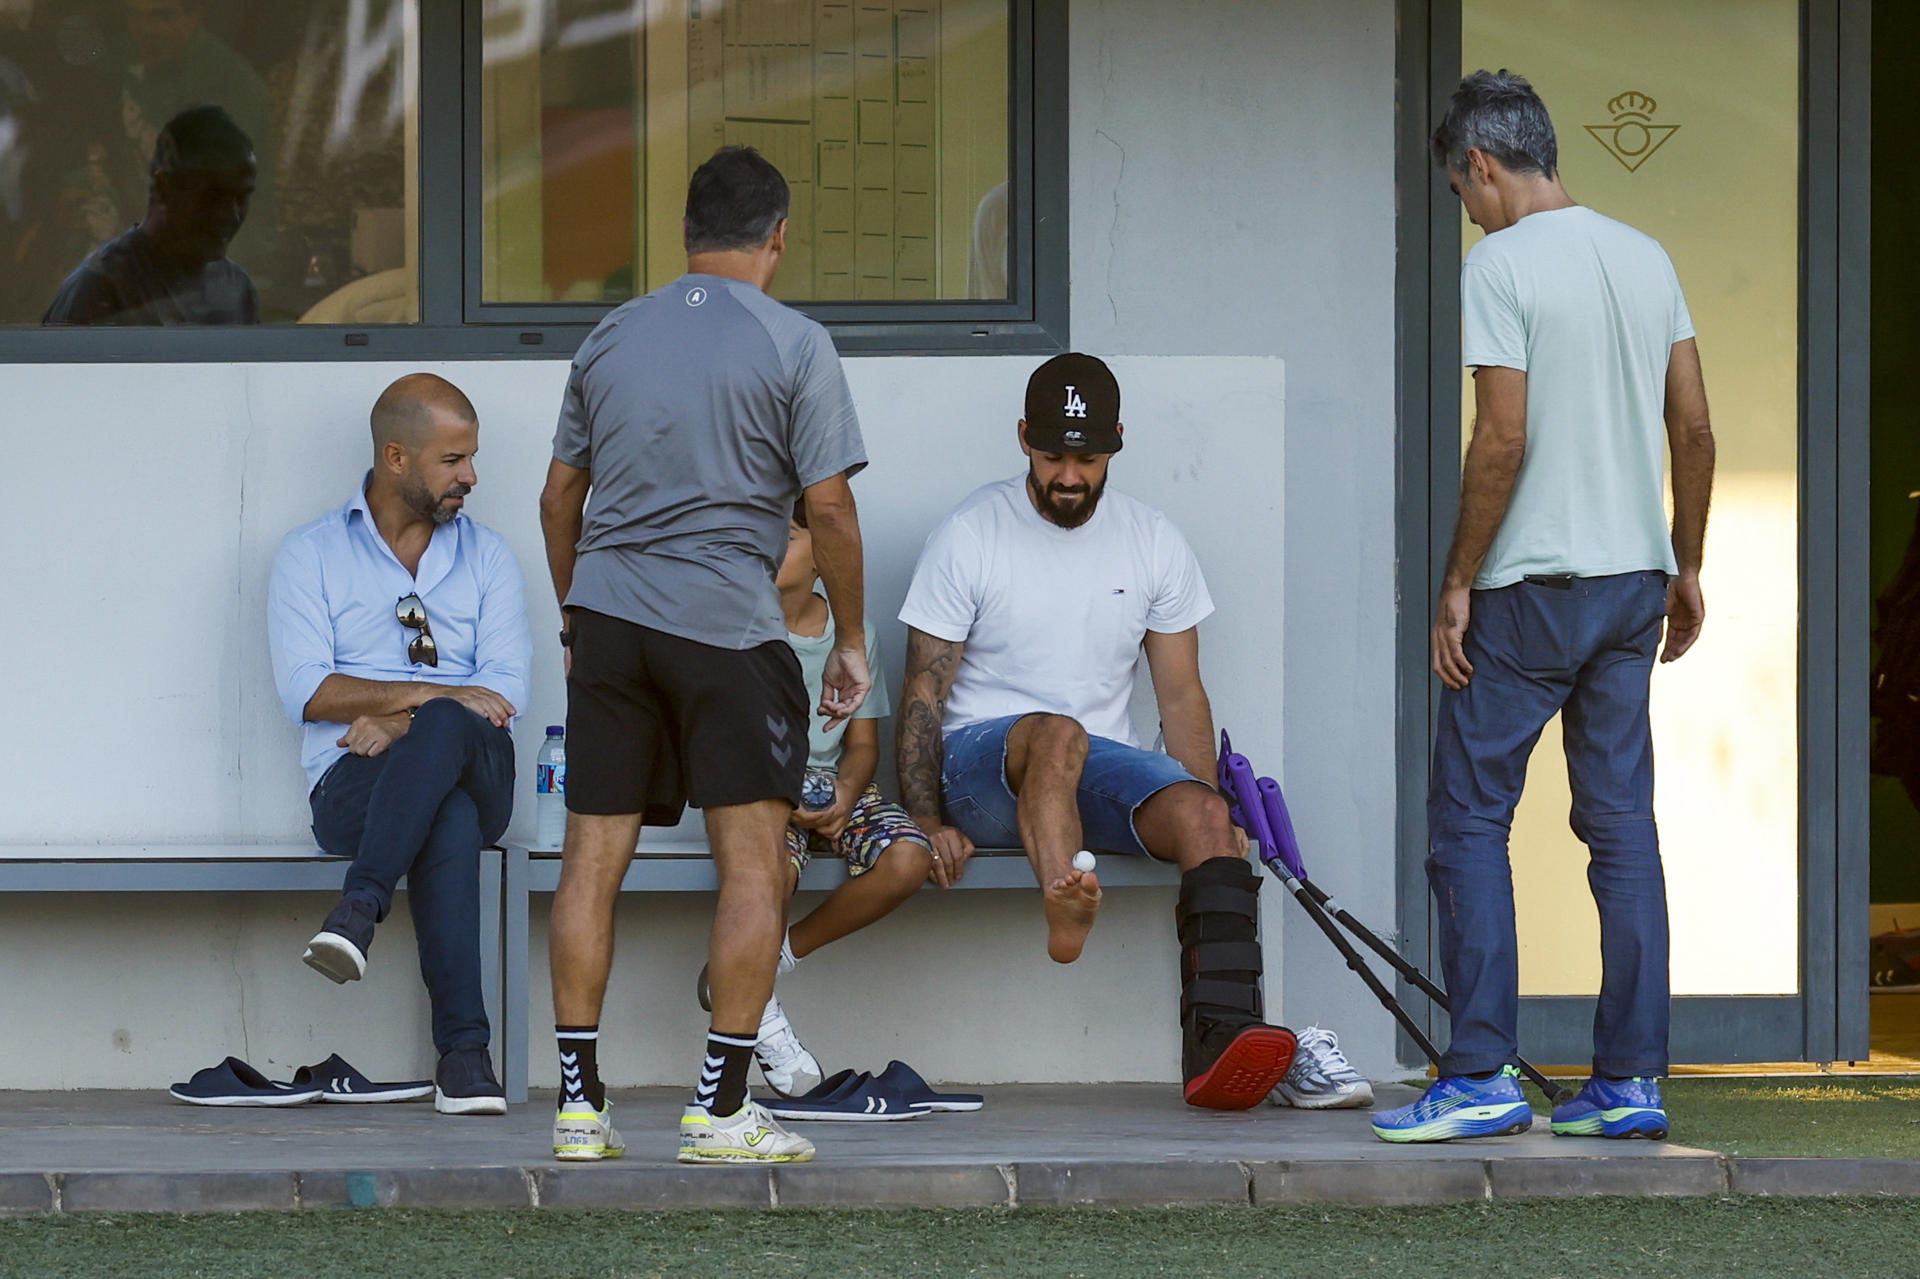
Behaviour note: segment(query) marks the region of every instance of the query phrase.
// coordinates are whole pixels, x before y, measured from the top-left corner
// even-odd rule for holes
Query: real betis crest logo
[[[1634,172],[1661,147],[1681,126],[1672,124],[1655,123],[1651,120],[1659,104],[1649,96],[1637,91],[1627,91],[1610,100],[1607,107],[1613,122],[1602,125],[1590,124],[1583,126],[1610,154],[1630,172]]]

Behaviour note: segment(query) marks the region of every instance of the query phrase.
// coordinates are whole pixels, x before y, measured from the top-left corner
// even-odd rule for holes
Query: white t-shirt
[[[1656,240],[1580,205],[1532,214],[1474,245],[1462,270],[1464,364],[1515,368],[1527,373],[1527,435],[1525,453],[1506,514],[1474,585],[1483,589],[1505,587],[1537,572],[1598,576],[1651,569],[1677,572],[1664,505],[1666,442],[1663,412],[1666,377],[1672,345],[1695,334],[1671,260]]]
[[[1073,717],[1091,734],[1139,746],[1129,714],[1136,665],[1146,631],[1172,634],[1190,629],[1214,610],[1200,568],[1188,543],[1163,514],[1108,486],[1092,519],[1077,529],[1062,529],[1035,511],[1022,475],[976,489],[932,532],[920,557],[898,618],[928,635],[966,645],[946,707],[944,731],[1009,715],[1043,711]]]

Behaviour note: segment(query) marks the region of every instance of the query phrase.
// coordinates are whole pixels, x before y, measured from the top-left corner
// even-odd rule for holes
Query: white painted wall
[[[1116,358],[1130,431],[1113,483],[1168,511],[1199,550],[1221,610],[1203,631],[1203,660],[1217,715],[1264,771],[1281,772],[1318,877],[1377,922],[1392,919],[1392,6],[1384,0],[1322,9],[1300,1],[1189,6],[1075,0],[1072,20],[1074,345]],[[0,843],[298,840],[306,822],[295,735],[272,695],[262,632],[265,574],[280,532],[343,500],[363,468],[365,406],[403,366],[21,366],[0,371],[0,598],[10,602],[0,638],[13,730],[0,741]],[[230,1051],[282,1071],[337,1050],[376,1074],[426,1070],[431,1058],[409,931],[399,915],[382,929],[367,984],[336,990],[297,963],[324,904],[318,899],[172,896],[0,899],[0,1087],[160,1086]],[[1044,962],[1036,901],[1022,892],[923,896],[890,923],[823,953],[782,985],[802,1030],[829,1059],[875,1067],[898,1055],[951,1080],[1173,1079],[1178,1068],[1170,889],[1114,893],[1082,963],[1062,970]],[[897,604],[925,529],[974,484],[1018,469],[1011,428],[1031,358],[850,360],[874,466],[859,482],[876,618]],[[484,419],[475,515],[505,532],[527,568],[540,662],[519,745],[525,782],[540,730],[564,705],[533,506],[564,365],[520,361],[434,365],[471,394]],[[625,903],[603,1055],[611,1082],[684,1082],[702,1020],[689,996],[711,899],[687,895]],[[1390,1070],[1391,1029],[1316,933],[1286,926],[1280,893],[1268,892],[1269,999],[1292,1023],[1334,1023],[1362,1069]],[[546,1023],[543,907],[536,906],[533,1027]],[[897,690],[901,644],[892,633],[888,667]],[[551,1071],[536,1034],[535,1083]]]
[[[1073,5],[1074,345],[1095,352],[1282,356],[1288,367],[1285,463],[1268,480],[1284,490],[1285,542],[1260,548],[1268,589],[1285,595],[1283,761],[1266,745],[1245,747],[1257,769],[1282,781],[1312,875],[1365,921],[1386,932],[1395,927],[1394,794],[1394,106],[1395,6],[1388,0],[1241,0],[1179,4],[1115,0]],[[1386,1074],[1394,1066],[1392,1024],[1294,904],[1286,906],[1284,1006],[1290,1025],[1329,1024],[1359,1069]],[[1241,743],[1256,740],[1229,693],[1238,683],[1212,689],[1216,713]],[[1268,892],[1269,919],[1282,894]]]

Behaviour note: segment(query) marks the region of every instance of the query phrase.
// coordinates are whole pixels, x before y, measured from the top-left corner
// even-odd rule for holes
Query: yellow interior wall
[[[490,17],[482,27],[486,56],[482,79],[482,298],[489,302],[547,301],[543,274],[544,262],[541,113],[542,91],[539,61],[541,10],[534,6],[518,6]]]
[[[1463,7],[1464,68],[1510,68],[1529,77],[1555,118],[1563,182],[1574,199],[1659,238],[1675,264],[1695,322],[1718,444],[1718,469],[1702,580],[1708,616],[1701,640],[1680,663],[1655,668],[1652,694],[1657,776],[1656,803],[1669,891],[1674,994],[1788,994],[1798,989],[1797,522],[1799,5],[1790,0],[1617,0],[1605,5],[1563,0],[1467,0]],[[1593,994],[1599,983],[1598,920],[1585,879],[1586,852],[1567,827],[1570,796],[1556,719],[1535,749],[1512,840],[1523,994]],[[1639,166],[1631,171],[1584,126],[1608,135],[1635,103],[1609,104],[1631,90],[1655,101],[1643,124],[1653,132],[1615,135]],[[1463,378],[1463,421],[1472,421],[1471,377]],[[1463,219],[1463,253],[1481,234]],[[1652,149],[1661,126],[1678,126]]]
[[[946,0],[942,12],[942,58],[945,89],[939,102],[941,138],[939,205],[939,297],[966,298],[973,222],[981,198],[1009,177],[1008,62],[1009,57],[1007,7],[1003,0]]]
[[[722,144],[754,144],[783,171],[794,195],[787,254],[772,292],[786,300],[965,298],[973,211],[981,195],[1008,176],[1008,4],[1000,0],[633,0],[645,28],[640,48],[644,141],[635,234],[646,288],[658,287],[684,270],[680,222],[687,180],[695,166]],[[488,301],[540,301],[540,92],[537,57],[490,62],[483,89],[485,173],[483,289]],[[515,22],[538,21],[516,11]]]
[[[420,54],[419,18],[417,5],[408,5],[404,11],[403,53],[400,72],[405,78],[404,98],[405,104],[403,143],[404,184],[403,191],[403,248],[406,282],[404,308],[398,318],[400,322],[416,323],[420,320],[419,261],[419,183],[420,161],[419,136],[419,76]]]

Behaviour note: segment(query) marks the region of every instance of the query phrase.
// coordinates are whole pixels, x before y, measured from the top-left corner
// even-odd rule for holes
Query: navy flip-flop
[[[320,1090],[318,1100],[327,1103],[373,1103],[421,1100],[432,1096],[435,1086],[431,1079],[400,1082],[377,1082],[370,1080],[338,1055],[333,1053],[323,1062],[296,1070],[293,1079],[294,1088],[312,1087]]]
[[[914,1119],[927,1112],[913,1107],[889,1085],[866,1073],[839,1072],[847,1078],[834,1077],[838,1082],[830,1092],[815,1100],[788,1100],[768,1108],[778,1117],[786,1119],[849,1122],[882,1122]]]
[[[984,1095],[976,1093],[943,1093],[933,1090],[920,1075],[904,1062],[892,1059],[877,1080],[890,1094],[898,1097],[917,1110],[936,1112],[980,1111],[984,1104]]]
[[[229,1056],[221,1064],[196,1071],[189,1081],[172,1085],[168,1092],[174,1099],[195,1105],[279,1107],[310,1103],[319,1098],[322,1090],[315,1086],[297,1086],[273,1083],[245,1061]]]

